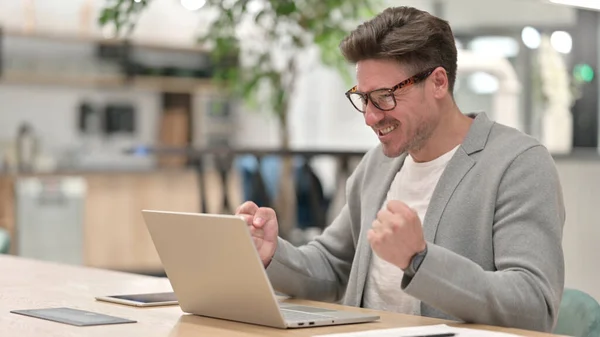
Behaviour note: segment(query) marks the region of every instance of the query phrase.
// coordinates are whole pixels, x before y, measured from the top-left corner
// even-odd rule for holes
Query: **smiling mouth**
[[[392,125],[385,128],[379,129],[377,132],[377,133],[379,136],[383,136],[395,130],[398,126],[396,125]]]

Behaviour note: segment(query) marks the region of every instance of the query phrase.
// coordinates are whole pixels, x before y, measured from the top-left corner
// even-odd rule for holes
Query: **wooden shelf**
[[[216,85],[209,79],[178,78],[154,76],[137,76],[132,79],[130,86],[131,85],[136,88],[144,89],[148,90],[165,91],[176,93],[181,92],[185,92],[210,91],[218,89]]]
[[[127,40],[111,38],[104,38],[92,36],[85,36],[73,34],[69,34],[46,32],[35,32],[31,33],[15,30],[7,29],[1,31],[5,36],[12,37],[38,39],[69,43],[90,43],[106,45],[121,45],[128,42],[134,47],[144,48],[167,51],[209,53],[209,49],[199,46],[194,46],[172,45],[143,42],[139,42],[134,40]]]
[[[42,85],[91,88],[130,88],[153,91],[176,93],[187,93],[218,90],[219,88],[211,78],[198,78],[145,75],[135,75],[127,78],[125,69],[120,73],[75,73],[71,74],[63,73],[58,70],[49,70],[43,73],[29,71],[28,69],[14,70],[8,67],[0,70],[0,84],[21,85]],[[46,32],[36,32],[32,33],[7,29],[9,30],[0,30],[0,37],[15,37],[27,39],[39,39],[58,42],[73,43],[87,43],[104,46],[118,46],[127,43],[136,51],[153,50],[178,53],[188,53],[188,56],[193,58],[198,57],[189,53],[199,54],[209,52],[201,47],[173,46],[113,39],[106,39],[90,36],[85,36],[74,34],[65,34]],[[128,47],[129,52],[133,51]]]
[[[27,73],[23,72],[7,71],[0,76],[0,84],[21,85],[45,85],[75,87],[96,88],[131,88],[145,90],[178,93],[188,93],[192,92],[217,90],[219,88],[209,79],[180,78],[172,77],[150,76],[136,76],[129,80],[123,76],[119,75],[85,75],[81,76],[50,74]]]
[[[52,85],[65,86],[88,87],[107,87],[122,86],[124,83],[122,77],[117,75],[105,75],[83,76],[77,76],[46,74],[30,73],[7,71],[0,76],[0,84],[27,85]]]

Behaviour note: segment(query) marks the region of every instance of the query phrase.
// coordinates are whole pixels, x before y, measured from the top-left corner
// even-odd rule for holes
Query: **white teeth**
[[[388,134],[389,133],[396,129],[396,126],[392,126],[382,129],[380,129],[379,133],[382,135]]]

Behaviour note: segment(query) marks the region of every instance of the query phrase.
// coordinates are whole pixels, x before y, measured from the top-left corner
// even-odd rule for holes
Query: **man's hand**
[[[257,250],[264,266],[267,267],[273,256],[277,247],[278,229],[278,224],[275,212],[273,209],[264,207],[260,208],[254,203],[250,201],[248,201],[239,206],[236,211],[236,215],[242,215],[248,225]]]
[[[408,267],[413,256],[426,248],[426,243],[423,236],[422,226],[417,213],[403,202],[394,200],[389,202],[386,207],[378,212],[377,217],[368,233],[368,239],[373,250],[380,258],[404,270]]]

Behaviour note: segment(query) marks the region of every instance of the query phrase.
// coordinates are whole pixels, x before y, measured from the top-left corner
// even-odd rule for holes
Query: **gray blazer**
[[[421,315],[467,322],[551,332],[556,322],[564,284],[564,261],[561,242],[565,215],[561,188],[553,160],[547,150],[532,138],[514,129],[490,121],[485,114],[479,113],[475,118],[466,138],[449,162],[436,187],[423,222],[424,235],[428,245],[428,253],[412,280],[406,276],[397,283],[407,293],[421,300]],[[323,301],[341,301],[344,305],[361,306],[364,289],[372,253],[366,234],[383,202],[393,178],[402,166],[405,156],[386,158],[379,146],[367,153],[348,180],[345,205],[335,220],[312,242],[299,248],[281,239],[273,259],[266,271],[275,289],[293,296]]]

